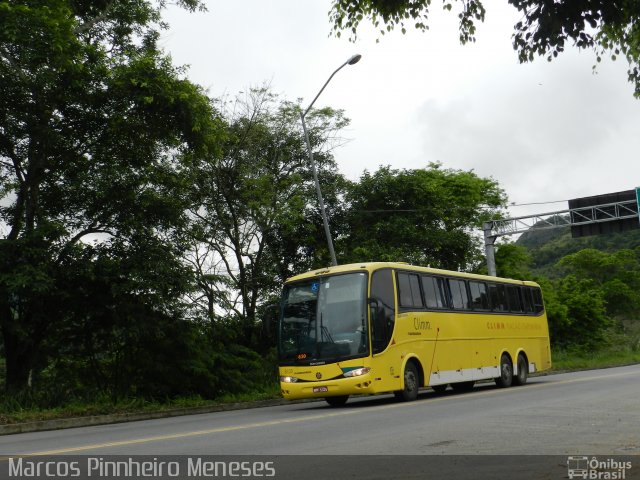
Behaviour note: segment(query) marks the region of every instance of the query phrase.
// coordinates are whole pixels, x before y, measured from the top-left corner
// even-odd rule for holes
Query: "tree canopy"
[[[349,205],[347,214],[348,234],[339,244],[346,258],[353,261],[406,261],[414,264],[429,265],[456,270],[474,269],[482,256],[479,239],[473,235],[474,229],[479,229],[483,221],[498,215],[506,200],[504,193],[493,179],[479,177],[472,171],[464,171],[442,168],[440,164],[430,164],[427,169],[397,170],[383,166],[373,173],[365,172],[357,183],[352,185],[347,196]]]
[[[640,5],[637,1],[607,0],[565,0],[559,1],[537,0],[508,0],[522,15],[522,19],[515,24],[512,38],[513,46],[521,62],[528,62],[539,56],[552,60],[570,44],[580,48],[591,49],[596,52],[598,61],[606,54],[615,59],[622,54],[629,63],[628,75],[630,82],[635,85],[635,97],[640,97]],[[406,0],[400,1],[372,0],[334,0],[330,12],[333,31],[339,36],[344,31],[348,32],[354,40],[361,22],[368,21],[378,28],[382,35],[399,27],[404,34],[410,26],[422,31],[428,29],[431,0]],[[482,0],[442,0],[444,10],[458,10],[460,42],[464,43],[475,41],[476,23],[484,21],[486,10]]]
[[[127,255],[169,235],[185,221],[184,211],[188,201],[180,174],[195,153],[209,151],[218,132],[213,108],[200,88],[188,81],[157,46],[161,10],[154,2],[139,0],[105,1],[79,1],[61,0],[49,1],[0,1],[0,71],[3,93],[0,97],[0,190],[2,197],[0,213],[4,234],[0,242],[0,320],[6,358],[7,388],[22,389],[44,353],[43,342],[71,312],[65,301],[65,270],[92,257],[85,255],[87,238],[111,247],[111,255]],[[174,244],[165,243],[165,259],[179,253]],[[159,288],[166,296],[170,292],[157,285],[146,285],[145,292]],[[179,2],[190,9],[198,7],[195,0]]]
[[[191,212],[194,221],[190,238],[191,246],[187,260],[197,279],[198,287],[192,296],[195,305],[204,310],[209,321],[216,323],[218,317],[235,319],[245,339],[250,339],[260,305],[277,295],[285,279],[294,274],[327,264],[324,236],[321,232],[315,190],[308,161],[308,154],[300,123],[300,108],[298,104],[281,99],[266,88],[256,88],[221,106],[226,136],[219,146],[222,155],[210,157],[199,166],[194,182],[199,200]],[[333,214],[339,211],[336,199],[347,183],[339,173],[333,173],[336,167],[331,150],[337,134],[348,122],[340,111],[325,108],[308,112],[310,138],[328,202]]]

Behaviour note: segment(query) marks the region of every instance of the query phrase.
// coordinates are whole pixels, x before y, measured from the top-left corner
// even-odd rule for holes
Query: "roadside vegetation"
[[[275,302],[286,277],[330,264],[299,116],[301,106],[260,86],[232,98],[209,98],[158,45],[163,2],[133,1],[98,2],[58,0],[50,2],[0,2],[0,77],[3,86],[0,107],[0,423],[69,416],[153,410],[277,397],[275,337],[261,325],[267,306]],[[326,107],[309,112],[306,118],[340,263],[389,260],[474,272],[484,271],[482,245],[476,233],[484,221],[502,215],[509,200],[496,180],[431,162],[421,169],[397,170],[381,165],[352,182],[338,173],[332,150],[345,141],[340,134],[349,122],[342,111]],[[548,246],[553,238],[537,245],[504,244],[496,251],[499,276],[539,280],[544,292],[557,368],[580,368],[638,361],[640,334],[640,249],[637,235],[628,240],[578,248],[562,236],[562,249]],[[191,10],[201,7],[197,0],[180,0],[176,4]]]
[[[35,422],[39,421],[78,417],[120,414],[128,414],[162,412],[174,410],[191,409],[241,403],[256,402],[280,398],[279,391],[279,386],[274,379],[272,383],[250,393],[233,395],[225,395],[216,399],[205,399],[199,396],[170,398],[159,400],[150,400],[139,397],[129,398],[122,398],[115,402],[110,397],[95,398],[88,400],[72,400],[56,407],[43,407],[41,401],[26,397],[16,398],[5,396],[0,404],[0,425]]]

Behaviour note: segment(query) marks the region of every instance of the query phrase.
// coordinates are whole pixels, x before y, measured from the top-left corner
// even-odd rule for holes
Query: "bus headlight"
[[[361,376],[366,374],[370,372],[371,369],[368,367],[361,367],[363,368],[359,368],[343,373],[344,377],[352,377]]]
[[[298,378],[294,377],[286,376],[280,376],[280,382],[285,383],[294,383],[298,381]]]

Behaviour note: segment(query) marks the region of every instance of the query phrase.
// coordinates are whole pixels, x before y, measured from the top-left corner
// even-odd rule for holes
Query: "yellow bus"
[[[402,263],[375,262],[337,266],[309,272],[288,279],[284,287],[278,322],[278,346],[280,385],[285,399],[324,398],[332,406],[342,406],[351,395],[393,392],[401,400],[410,401],[416,399],[420,387],[430,387],[441,393],[449,385],[456,390],[470,390],[476,381],[493,379],[501,387],[525,384],[530,373],[549,369],[551,365],[548,325],[540,288],[536,283],[414,266]]]

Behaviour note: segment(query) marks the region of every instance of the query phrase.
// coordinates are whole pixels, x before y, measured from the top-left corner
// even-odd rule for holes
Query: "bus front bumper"
[[[336,396],[363,394],[368,394],[375,393],[373,383],[373,379],[371,374],[366,374],[361,376],[350,378],[341,378],[324,381],[314,381],[280,382],[281,392],[284,398],[289,400],[315,398],[322,398]]]

